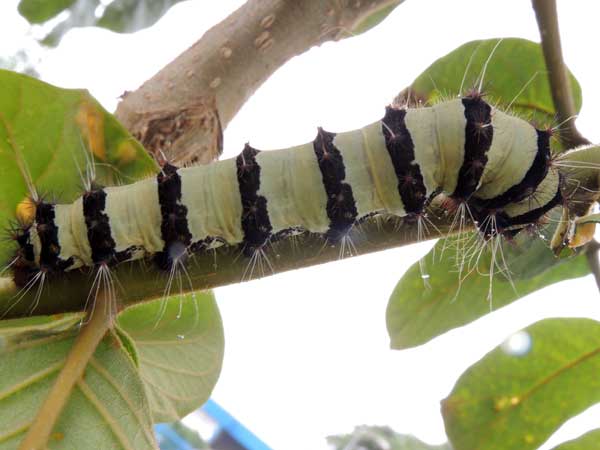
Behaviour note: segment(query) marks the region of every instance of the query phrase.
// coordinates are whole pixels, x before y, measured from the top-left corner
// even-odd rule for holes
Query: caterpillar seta
[[[567,168],[577,167],[577,163],[552,157],[550,146],[552,130],[537,129],[528,122],[489,105],[478,91],[428,107],[387,107],[382,119],[356,130],[336,134],[319,128],[314,141],[291,148],[264,152],[247,145],[237,157],[204,166],[178,168],[166,162],[156,176],[129,185],[103,188],[86,179],[84,194],[71,204],[56,204],[38,196],[32,186],[31,201],[35,208],[31,221],[22,223],[12,233],[19,248],[10,264],[16,285],[26,294],[35,285],[78,269],[98,268],[96,283],[104,283],[114,291],[109,269],[127,261],[151,259],[159,270],[169,272],[184,267],[188,257],[224,246],[238,247],[253,265],[270,243],[305,231],[322,236],[327,243],[345,243],[352,229],[371,216],[397,217],[420,222],[427,219],[427,206],[441,198],[448,211],[466,211],[484,239],[513,235],[542,218],[551,209],[566,202],[572,195],[565,177]],[[557,232],[557,248],[573,237],[566,224]],[[584,215],[596,197],[575,208],[578,216]]]

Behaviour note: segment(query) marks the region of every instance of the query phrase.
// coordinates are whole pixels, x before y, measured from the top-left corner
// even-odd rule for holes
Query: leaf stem
[[[546,63],[553,100],[558,117],[558,121],[564,128],[560,134],[560,141],[567,148],[591,143],[580,134],[575,125],[575,119],[577,115],[571,89],[570,81],[564,61],[561,46],[556,0],[532,0],[532,5],[535,12],[541,39],[541,43]]]
[[[591,271],[594,276],[597,286],[600,292],[600,262],[599,258],[600,244],[597,240],[591,240],[586,246],[585,254],[586,254],[587,261]]]
[[[66,359],[65,363],[48,393],[18,450],[42,450],[48,448],[48,441],[52,431],[70,396],[73,389],[81,378],[90,359],[94,353],[98,345],[112,325],[112,318],[109,295],[104,291],[100,291],[94,308],[90,314],[88,322],[83,325]]]

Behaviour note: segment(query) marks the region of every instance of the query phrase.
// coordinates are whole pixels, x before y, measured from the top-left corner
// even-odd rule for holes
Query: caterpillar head
[[[593,206],[600,200],[600,167],[597,162],[600,146],[591,145],[577,148],[558,157],[554,163],[564,175],[564,183],[562,188],[564,200],[562,217],[551,242],[551,248],[557,254],[565,247],[575,248],[584,245],[592,239],[595,231],[596,215],[591,214]]]

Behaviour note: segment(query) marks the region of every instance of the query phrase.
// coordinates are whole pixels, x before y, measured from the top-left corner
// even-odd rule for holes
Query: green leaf
[[[31,23],[34,24],[40,24],[54,17],[63,11],[69,8],[74,4],[76,0],[22,0],[19,2],[18,9],[19,13]]]
[[[110,334],[101,342],[87,367],[84,375],[72,393],[51,435],[47,448],[52,449],[99,448],[122,449],[157,449],[154,439],[151,416],[143,385],[131,359],[114,334]],[[30,424],[61,369],[75,339],[76,328],[66,332],[35,338],[29,337],[19,342],[14,341],[0,351],[1,362],[0,367],[0,450],[15,449],[23,438]],[[15,335],[28,334],[32,324],[25,324],[23,333],[13,327]]]
[[[479,259],[479,264],[474,268],[474,259],[467,260],[461,275],[456,264],[456,250],[452,248],[457,240],[453,239],[439,241],[434,248],[424,259],[424,263],[428,277],[428,288],[424,284],[420,264],[416,263],[407,271],[394,289],[387,307],[386,318],[392,348],[401,349],[419,345],[453,328],[464,325],[490,312],[490,308],[497,309],[508,304],[533,291],[562,280],[583,276],[589,273],[589,267],[584,255],[579,255],[574,258],[559,260],[555,260],[550,250],[537,238],[531,240],[535,251],[510,253],[505,254],[506,265],[515,274],[514,268],[527,266],[531,261],[535,261],[528,278],[514,276],[512,285],[505,276],[498,274],[494,277],[491,291],[488,276],[481,275],[489,272],[492,259],[489,251],[484,251]],[[504,270],[502,258],[498,256],[494,265],[495,271]],[[540,273],[535,273],[545,266],[549,267]],[[549,264],[546,260],[557,261],[556,264]],[[492,303],[487,300],[491,292]]]
[[[397,6],[401,4],[405,0],[397,0],[387,3],[383,3],[379,9],[375,10],[370,14],[354,25],[354,27],[350,30],[351,32],[350,36],[355,36],[363,33],[367,31],[376,26],[384,20]]]
[[[33,339],[37,339],[50,336],[68,331],[73,331],[80,324],[84,317],[84,313],[69,313],[49,316],[38,316],[0,321],[0,354],[7,348],[20,342],[24,342]]]
[[[139,371],[147,393],[155,422],[169,422],[179,419],[197,408],[207,400],[219,376],[224,352],[224,341],[222,325],[215,299],[211,292],[206,292],[187,295],[181,298],[176,296],[165,300],[161,299],[132,306],[119,315],[118,322],[120,330],[128,335],[136,346],[139,363]]]
[[[466,371],[458,380],[449,397],[442,402],[442,411],[447,433],[455,450],[489,449],[518,450],[536,449],[564,422],[600,400],[600,323],[590,319],[561,319],[545,319],[525,329],[531,339],[531,348],[528,354],[512,354],[499,346]]]
[[[90,152],[95,156],[96,182],[106,185],[129,183],[140,179],[156,171],[156,165],[143,148],[123,127],[114,117],[107,112],[84,90],[61,89],[21,74],[0,69],[0,170],[0,229],[7,229],[16,217],[31,219],[32,209],[26,206],[29,195],[27,180],[32,179],[38,193],[63,202],[71,202],[81,193],[82,185],[80,171],[88,171]],[[5,241],[0,246],[0,262],[7,262],[15,247]]]
[[[60,314],[49,316],[36,316],[0,321],[0,337],[5,338],[9,338],[28,336],[35,334],[51,334],[63,332],[74,327],[83,319],[85,313],[68,313],[66,314]]]
[[[169,10],[171,6],[184,0],[114,0],[106,9],[95,25],[119,32],[133,32],[151,26],[157,21]]]
[[[595,429],[577,438],[563,443],[552,449],[553,450],[597,450],[598,446],[598,442],[600,442],[600,429]]]
[[[18,11],[31,23],[42,23],[54,17],[63,11],[68,11],[69,15],[62,21],[56,24],[41,41],[46,45],[54,46],[58,44],[66,32],[73,28],[78,27],[96,26],[106,28],[116,32],[127,33],[134,32],[152,25],[158,21],[173,5],[184,0],[114,0],[104,8],[99,0],[21,0]]]
[[[414,81],[410,88],[411,98],[434,104],[444,98],[457,96],[472,88],[478,88],[485,63],[489,60],[483,79],[483,90],[490,104],[499,104],[501,108],[511,105],[511,112],[542,126],[555,125],[555,110],[546,73],[546,68],[540,44],[520,38],[504,38],[494,51],[499,39],[493,39],[468,42],[433,63]],[[582,102],[581,88],[574,76],[569,72],[570,79],[576,110],[580,110]],[[409,91],[405,91],[402,95],[406,97]]]

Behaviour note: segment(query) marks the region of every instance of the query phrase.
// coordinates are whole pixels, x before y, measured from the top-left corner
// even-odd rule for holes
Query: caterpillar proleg
[[[271,242],[301,230],[318,234],[333,243],[343,240],[355,225],[370,216],[418,217],[426,214],[427,205],[440,194],[469,210],[482,234],[487,237],[515,233],[527,224],[534,223],[561,201],[562,177],[552,163],[549,133],[489,105],[479,93],[471,94],[428,107],[412,108],[387,107],[383,118],[360,129],[337,134],[320,129],[312,142],[287,149],[261,152],[247,144],[238,157],[204,166],[178,168],[166,163],[156,177],[119,187],[97,188],[91,185],[79,199],[69,204],[54,204],[41,199],[35,200],[35,220],[20,229],[17,241],[19,247],[13,267],[16,283],[23,287],[40,272],[54,274],[100,265],[111,267],[126,261],[151,258],[161,270],[168,270],[188,255],[204,252],[222,245],[241,246],[245,255],[251,257]]]

